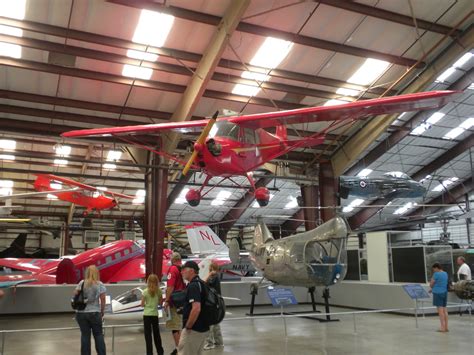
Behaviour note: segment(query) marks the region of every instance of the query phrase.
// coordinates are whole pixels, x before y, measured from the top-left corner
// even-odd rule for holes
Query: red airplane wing
[[[253,128],[267,128],[282,125],[299,124],[326,121],[338,121],[364,118],[376,115],[413,111],[440,107],[451,101],[453,96],[460,93],[456,91],[433,91],[382,98],[358,101],[339,105],[329,106],[312,107],[292,110],[257,114],[228,118],[229,121],[244,127]]]
[[[103,193],[107,195],[111,195],[115,197],[115,196],[118,197],[130,199],[134,199],[136,197],[128,195],[115,192],[109,191],[102,191]]]
[[[146,273],[145,266],[145,258],[140,258],[131,260],[125,265],[116,272],[108,281],[110,283],[123,281],[127,281],[141,279],[145,278]]]
[[[8,275],[0,276],[0,284],[7,284],[5,285],[11,284],[7,287],[16,287],[15,283],[19,285],[28,283],[35,284],[55,284],[56,275],[36,274],[24,274],[22,275]]]
[[[0,258],[0,267],[4,267],[19,270],[31,272],[35,273],[39,273],[46,269],[50,269],[60,263],[58,259],[39,259],[17,258]]]
[[[454,91],[431,91],[376,99],[364,100],[339,105],[329,106],[310,107],[298,109],[257,114],[218,118],[218,121],[226,120],[245,127],[254,128],[267,128],[282,125],[297,124],[326,121],[338,121],[363,118],[370,116],[427,109],[440,107],[452,100],[452,96],[460,92]],[[198,130],[207,124],[208,120],[198,120],[194,121],[174,122],[156,124],[105,128],[80,130],[63,133],[62,136],[67,137],[116,136],[123,135],[150,134],[172,130],[181,131]]]

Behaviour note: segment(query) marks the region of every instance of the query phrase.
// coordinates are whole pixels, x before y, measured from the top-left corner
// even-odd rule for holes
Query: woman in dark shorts
[[[432,267],[433,276],[430,282],[430,291],[433,295],[433,305],[437,307],[438,312],[440,320],[441,326],[438,332],[448,332],[448,315],[446,306],[447,306],[448,280],[448,274],[442,270],[442,266],[438,263],[434,263]]]

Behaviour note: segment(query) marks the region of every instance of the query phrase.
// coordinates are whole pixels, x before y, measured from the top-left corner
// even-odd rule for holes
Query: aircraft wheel
[[[255,193],[255,197],[258,203],[261,207],[267,206],[269,202],[270,198],[270,194],[268,188],[264,187],[260,187],[256,189]]]
[[[185,197],[190,206],[195,207],[199,205],[200,203],[201,198],[199,190],[191,189],[186,193]]]

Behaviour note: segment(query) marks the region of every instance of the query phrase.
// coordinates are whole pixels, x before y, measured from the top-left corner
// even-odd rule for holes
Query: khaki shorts
[[[182,315],[177,313],[177,311],[175,307],[170,307],[171,320],[166,321],[166,329],[171,330],[175,330],[179,331],[183,328],[183,324]]]

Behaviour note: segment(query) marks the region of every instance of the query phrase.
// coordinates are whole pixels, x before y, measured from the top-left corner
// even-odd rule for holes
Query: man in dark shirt
[[[178,355],[197,355],[202,354],[203,347],[206,339],[209,334],[209,328],[202,312],[201,303],[203,302],[204,290],[198,275],[199,271],[199,266],[193,261],[186,262],[182,268],[182,276],[189,283],[186,289],[186,293],[185,304],[183,308],[183,328],[178,347]]]
[[[209,335],[206,340],[206,343],[203,350],[209,350],[218,347],[224,347],[222,334],[221,331],[220,326],[221,325],[218,324],[210,326],[210,330]],[[209,273],[206,279],[204,280],[210,288],[213,288],[221,296],[221,289],[219,273],[219,266],[216,262],[212,262],[209,267]]]

